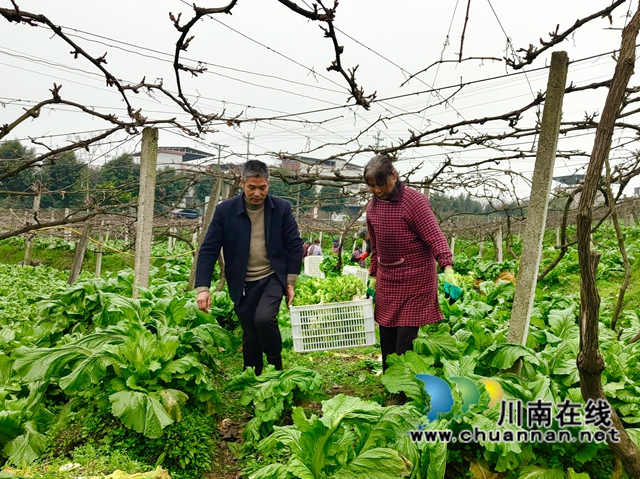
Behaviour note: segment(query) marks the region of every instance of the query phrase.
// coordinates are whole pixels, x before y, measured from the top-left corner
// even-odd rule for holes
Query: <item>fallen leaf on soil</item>
[[[237,440],[240,436],[239,425],[230,419],[224,418],[217,426],[220,436],[221,440],[229,440],[233,441]]]
[[[139,473],[129,474],[123,471],[119,470],[114,471],[112,474],[105,476],[93,476],[89,479],[170,479],[170,476],[167,470],[164,470],[160,465],[154,470],[143,473]]]
[[[516,282],[516,279],[512,272],[508,271],[502,271],[498,277],[498,280],[500,280],[513,283],[515,286]],[[497,284],[497,279],[496,282]]]
[[[470,471],[473,475],[475,479],[494,479],[498,477],[498,474],[490,470],[488,464],[479,461],[473,458],[470,465]]]

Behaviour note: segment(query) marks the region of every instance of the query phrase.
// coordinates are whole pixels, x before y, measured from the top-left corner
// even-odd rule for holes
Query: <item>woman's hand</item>
[[[451,266],[447,266],[446,268],[445,266],[444,277],[444,281],[456,286],[457,286],[455,275],[453,268]]]

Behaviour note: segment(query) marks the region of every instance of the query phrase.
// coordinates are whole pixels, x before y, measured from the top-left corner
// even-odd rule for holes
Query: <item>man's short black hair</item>
[[[257,160],[250,160],[243,164],[242,171],[242,179],[244,182],[248,178],[254,177],[259,178],[264,178],[268,181],[270,180],[270,176],[269,171],[267,166],[264,162]]]

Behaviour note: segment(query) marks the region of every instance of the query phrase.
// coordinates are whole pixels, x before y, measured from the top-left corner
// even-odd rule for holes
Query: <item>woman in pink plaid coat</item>
[[[387,367],[386,357],[393,353],[402,354],[413,347],[412,342],[417,336],[420,326],[437,322],[443,319],[438,302],[437,292],[438,282],[436,262],[445,272],[445,277],[453,276],[452,255],[446,239],[439,227],[428,198],[420,192],[407,187],[399,181],[398,174],[389,157],[377,154],[364,168],[364,179],[374,196],[367,208],[366,217],[372,252],[371,256],[370,275],[376,279],[376,297],[375,318],[379,326],[384,371]]]

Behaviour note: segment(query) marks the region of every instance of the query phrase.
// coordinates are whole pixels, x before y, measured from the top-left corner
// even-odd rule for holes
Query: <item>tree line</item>
[[[124,153],[110,159],[101,165],[93,166],[77,156],[75,151],[67,151],[41,164],[32,164],[36,154],[35,150],[24,145],[17,139],[0,143],[0,176],[5,176],[0,182],[0,208],[28,209],[32,207],[33,199],[37,192],[41,193],[40,208],[65,208],[76,209],[97,203],[103,206],[126,206],[138,197],[140,174],[140,166],[131,153]],[[180,170],[168,166],[158,172],[156,190],[156,211],[160,213],[175,207],[187,196],[190,200],[188,206],[202,208],[220,172],[215,165],[205,170]],[[344,209],[348,196],[342,188],[334,186],[318,187],[312,184],[288,184],[276,175],[271,182],[271,193],[286,199],[301,212],[309,212],[315,207],[327,212],[339,212]],[[232,180],[231,174],[228,183],[233,189],[231,195],[237,194],[237,183]],[[20,170],[23,165],[30,166]]]

